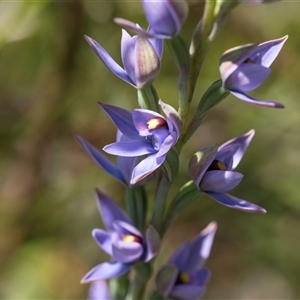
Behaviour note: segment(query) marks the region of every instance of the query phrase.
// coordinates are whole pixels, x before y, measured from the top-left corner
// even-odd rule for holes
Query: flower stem
[[[151,263],[146,263],[138,262],[134,267],[135,275],[134,273],[134,278],[131,284],[129,293],[127,295],[126,300],[138,300],[145,299],[145,296],[144,296],[147,284],[152,274],[152,268]]]
[[[158,101],[159,99],[156,91],[153,85],[147,85],[142,88],[137,90],[138,100],[139,106],[144,109],[148,109],[157,112],[159,111],[158,106]]]
[[[156,196],[151,223],[157,231],[162,238],[163,222],[164,214],[167,201],[167,197],[171,183],[163,173],[161,173],[161,177],[158,182],[156,194]]]
[[[147,196],[144,189],[144,186],[135,186],[137,187],[128,188],[126,191],[125,199],[127,211],[135,227],[136,227],[142,232],[144,232],[145,228],[145,224],[147,212]]]

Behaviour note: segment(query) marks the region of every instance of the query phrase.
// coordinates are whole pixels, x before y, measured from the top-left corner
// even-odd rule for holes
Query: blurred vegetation
[[[88,286],[79,284],[80,280],[89,269],[107,258],[94,242],[90,234],[91,229],[102,226],[96,206],[93,190],[96,186],[122,203],[124,188],[97,167],[74,140],[74,135],[80,135],[100,148],[114,140],[116,129],[97,104],[97,100],[131,109],[137,106],[135,90],[108,71],[85,42],[82,35],[87,34],[99,42],[119,62],[121,29],[111,21],[118,16],[146,25],[140,3],[125,1],[19,2],[0,2],[0,149],[1,153],[0,166],[0,299],[85,299]],[[282,1],[264,5],[241,5],[233,12],[227,25],[212,46],[203,69],[195,94],[194,107],[209,84],[219,78],[218,61],[221,54],[231,47],[250,42],[261,42],[289,34],[289,39],[272,67],[272,73],[266,82],[252,94],[262,99],[273,99],[286,104],[284,111],[250,106],[233,97],[229,97],[213,110],[182,153],[182,167],[176,187],[188,180],[186,169],[190,156],[200,148],[215,143],[219,144],[252,128],[256,129],[256,135],[238,170],[245,175],[243,182],[231,193],[268,209],[267,215],[253,215],[228,209],[204,197],[183,213],[177,220],[167,236],[157,263],[163,263],[180,243],[198,233],[212,220],[216,220],[219,226],[211,256],[207,264],[213,274],[205,299],[300,299],[300,200],[299,169],[300,129],[299,72],[300,68],[299,5],[297,1]],[[176,85],[177,70],[166,47],[161,74],[154,83],[161,98],[176,107],[177,97]],[[190,1],[190,16],[183,29],[187,42],[202,11],[203,2]],[[149,185],[150,194],[154,187]]]

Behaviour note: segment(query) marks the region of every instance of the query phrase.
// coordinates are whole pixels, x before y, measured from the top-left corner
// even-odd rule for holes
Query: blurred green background
[[[87,34],[96,40],[120,63],[120,29],[113,21],[114,17],[124,17],[146,26],[140,3],[131,1],[15,2],[0,2],[0,10],[0,210],[0,299],[85,299],[88,287],[78,283],[89,269],[108,258],[96,245],[90,233],[93,228],[102,226],[96,206],[93,188],[97,187],[122,203],[124,188],[95,165],[74,139],[74,135],[80,135],[100,148],[114,140],[116,129],[98,106],[97,101],[114,104],[130,109],[137,107],[136,90],[108,71],[85,42],[83,35]],[[216,220],[219,226],[210,258],[207,264],[213,274],[204,299],[300,299],[300,161],[299,157],[300,141],[300,83],[300,22],[298,1],[282,1],[263,5],[241,5],[233,11],[228,23],[211,48],[198,83],[194,101],[195,106],[206,88],[219,77],[218,62],[222,53],[231,47],[251,42],[262,42],[289,34],[289,39],[273,65],[270,77],[252,94],[262,99],[273,99],[285,104],[286,108],[281,110],[253,107],[231,96],[211,111],[203,125],[189,142],[181,156],[182,164],[177,186],[189,180],[186,170],[190,156],[202,147],[216,143],[220,144],[254,127],[256,134],[246,155],[238,168],[246,177],[231,194],[249,200],[267,209],[267,215],[253,215],[229,209],[203,197],[183,213],[176,221],[166,238],[156,264],[163,263],[180,243],[194,236],[212,220]],[[166,47],[161,74],[153,83],[164,102],[177,106],[177,70]],[[186,42],[190,40],[192,31],[202,13],[203,3],[190,1],[190,17],[183,27]],[[154,186],[149,185],[149,192],[153,192]]]

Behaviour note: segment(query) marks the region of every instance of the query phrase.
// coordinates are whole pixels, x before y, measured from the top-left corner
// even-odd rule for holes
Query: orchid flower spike
[[[124,68],[117,64],[112,57],[108,54],[106,50],[99,45],[95,40],[87,36],[84,37],[96,54],[108,69],[118,77],[138,89],[142,88],[144,85],[151,84],[158,75],[160,71],[161,60],[163,49],[163,44],[161,39],[149,39],[145,37],[135,35],[132,38],[123,28],[122,32],[121,45],[121,56]]]
[[[88,272],[81,281],[81,283],[85,283],[113,278],[127,273],[135,262],[140,261],[148,262],[155,256],[158,251],[160,244],[159,235],[152,226],[149,226],[146,232],[146,237],[144,237],[138,229],[133,226],[127,214],[121,209],[117,203],[99,190],[96,190],[97,196],[98,206],[101,217],[106,230],[99,229],[95,229],[91,232],[93,237],[100,248],[112,257],[112,261],[101,263]]]
[[[120,18],[115,18],[115,22],[120,25],[132,31],[141,36],[151,37],[155,37],[161,39],[170,39],[179,34],[180,30],[188,15],[189,6],[185,0],[163,0],[165,1],[157,0],[152,1],[146,0],[141,0],[146,18],[149,24],[149,31],[136,26],[136,24],[130,21]]]
[[[210,277],[210,271],[203,268],[204,262],[208,259],[213,242],[214,236],[217,229],[217,225],[215,222],[211,222],[194,240],[188,241],[181,245],[169,260],[167,264],[160,269],[156,277],[156,285],[158,290],[164,297],[169,298],[183,300],[197,300],[205,293],[206,285]]]
[[[105,111],[118,128],[129,140],[122,142],[115,142],[104,147],[103,150],[108,153],[114,155],[128,157],[137,157],[147,155],[144,159],[133,168],[130,184],[135,184],[152,173],[163,164],[169,151],[177,142],[181,132],[182,122],[180,117],[174,108],[164,103],[160,99],[159,103],[166,116],[166,119],[160,114],[150,110],[144,109],[135,109],[132,113],[122,108],[105,104],[99,104]]]
[[[289,36],[284,36],[284,37],[259,44],[250,44],[237,47],[226,51],[222,56],[220,60],[220,72],[223,83],[223,87],[236,97],[251,104],[259,106],[278,108],[282,108],[284,107],[281,103],[273,101],[262,101],[246,94],[246,93],[255,89],[260,86],[270,73],[270,66],[278,55],[288,37]]]
[[[266,210],[254,204],[242,199],[237,198],[226,193],[224,193],[236,187],[241,181],[244,176],[240,173],[232,171],[237,167],[249,145],[256,131],[251,130],[243,135],[230,140],[219,147],[213,146],[207,147],[194,154],[189,163],[189,172],[191,177],[201,192],[205,193],[214,200],[221,204],[234,209],[254,213],[265,213]]]

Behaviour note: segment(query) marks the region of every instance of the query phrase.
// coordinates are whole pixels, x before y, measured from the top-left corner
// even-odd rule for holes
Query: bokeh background
[[[147,26],[139,1],[14,1],[0,1],[0,244],[0,299],[85,299],[88,287],[78,283],[89,269],[108,258],[96,245],[90,234],[92,229],[102,226],[96,206],[94,189],[96,186],[123,204],[124,187],[107,175],[95,165],[74,139],[74,135],[80,135],[100,148],[114,140],[116,129],[98,106],[97,100],[131,109],[137,106],[135,90],[108,71],[85,42],[82,35],[87,34],[96,40],[120,63],[120,28],[112,22],[114,17],[123,17]],[[206,88],[219,77],[218,68],[219,57],[225,50],[238,45],[253,42],[261,42],[288,34],[289,38],[272,67],[272,73],[262,86],[251,94],[263,99],[273,99],[286,104],[285,110],[261,108],[248,105],[231,96],[211,111],[205,122],[190,141],[181,156],[182,166],[176,187],[188,180],[187,164],[191,155],[202,147],[216,143],[220,144],[254,127],[256,134],[238,170],[245,175],[244,181],[231,193],[268,209],[267,215],[254,215],[228,209],[205,197],[196,202],[178,218],[166,238],[157,263],[163,263],[180,243],[194,236],[212,220],[216,220],[219,226],[210,258],[207,264],[213,274],[204,299],[300,299],[300,161],[299,157],[300,141],[300,34],[299,1],[282,1],[269,4],[252,5],[242,4],[233,11],[226,27],[212,45],[198,83],[194,101],[195,106]],[[177,107],[176,81],[178,73],[166,46],[160,75],[154,83],[161,99]],[[190,1],[190,17],[182,29],[186,40],[190,40],[192,31],[203,10],[202,1]],[[149,194],[153,192],[154,186],[149,185]]]

